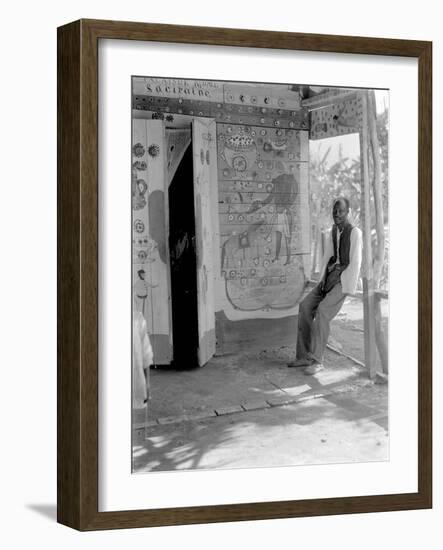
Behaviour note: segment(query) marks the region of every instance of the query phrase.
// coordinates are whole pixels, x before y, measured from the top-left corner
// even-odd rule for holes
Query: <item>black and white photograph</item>
[[[127,199],[132,201],[132,473],[376,462],[389,460],[388,335],[389,313],[389,89],[342,88],[296,83],[272,83],[182,79],[154,76],[132,76],[132,144],[131,189]]]
[[[412,550],[438,547],[442,522],[443,401],[438,395],[443,379],[438,360],[443,352],[442,325],[443,193],[440,149],[443,41],[438,5],[427,0],[409,10],[381,0],[359,5],[350,1],[300,3],[278,0],[270,5],[228,0],[210,5],[202,0],[137,3],[103,0],[51,3],[26,1],[4,5],[2,113],[2,310],[4,314],[2,350],[2,492],[5,548],[28,548],[41,539],[48,550],[136,548],[195,550],[266,550],[284,545],[336,550]]]

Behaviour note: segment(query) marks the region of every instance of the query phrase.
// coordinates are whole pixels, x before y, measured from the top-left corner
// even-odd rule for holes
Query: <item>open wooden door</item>
[[[172,340],[169,247],[168,239],[169,231],[168,186],[166,144],[164,123],[160,120],[134,119],[133,125],[132,168],[132,196],[133,284],[134,307],[141,311],[145,317],[153,349],[155,364],[170,364],[173,356]]]
[[[216,120],[204,118],[194,118],[192,127],[195,217],[197,269],[198,333],[198,360],[200,367],[208,362],[215,352],[215,325],[214,268],[214,256],[218,251],[213,250],[213,236],[214,226],[211,213],[211,198],[213,194],[213,188],[217,183],[213,176],[216,160]]]

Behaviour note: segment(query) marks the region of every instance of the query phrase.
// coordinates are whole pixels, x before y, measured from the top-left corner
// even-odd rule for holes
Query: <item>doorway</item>
[[[192,143],[190,143],[176,171],[168,189],[169,203],[169,242],[171,274],[171,303],[173,346],[173,366],[177,368],[192,368],[198,366],[198,323],[197,290],[197,267],[195,243],[196,233],[194,198],[193,154]]]

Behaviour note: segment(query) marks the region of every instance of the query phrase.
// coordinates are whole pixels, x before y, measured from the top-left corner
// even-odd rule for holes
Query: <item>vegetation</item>
[[[317,271],[322,247],[321,243],[322,235],[331,225],[331,205],[334,198],[340,195],[348,197],[351,207],[351,222],[360,225],[361,195],[360,158],[349,158],[343,154],[343,145],[338,143],[338,159],[331,163],[328,159],[331,153],[331,146],[325,149],[319,148],[316,154],[311,154],[310,163],[310,180],[313,257],[313,274]],[[370,174],[372,183],[371,202],[371,220],[373,248],[375,286],[382,289],[387,289],[388,283],[388,253],[389,245],[388,230],[389,198],[388,145],[388,111],[386,108],[382,113],[377,115],[375,127],[376,134],[375,140],[370,142],[376,146],[378,152],[379,175],[377,179],[377,160],[372,150],[369,159]],[[380,200],[381,211],[377,219],[375,199],[378,193]],[[380,246],[384,247],[384,254],[380,252]],[[379,236],[384,227],[384,235]]]

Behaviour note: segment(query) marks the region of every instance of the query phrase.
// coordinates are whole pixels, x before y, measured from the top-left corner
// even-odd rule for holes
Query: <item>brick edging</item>
[[[222,416],[240,414],[251,411],[256,411],[296,404],[319,398],[328,397],[332,395],[354,391],[369,386],[373,386],[374,382],[370,380],[365,380],[361,382],[352,384],[346,384],[330,390],[325,390],[295,397],[291,396],[280,396],[264,400],[256,400],[243,403],[239,405],[228,405],[212,410],[197,413],[163,417],[157,418],[147,422],[146,428],[151,428],[160,425],[174,424],[188,421],[205,420]],[[138,423],[133,426],[134,431],[145,429],[145,423]]]

